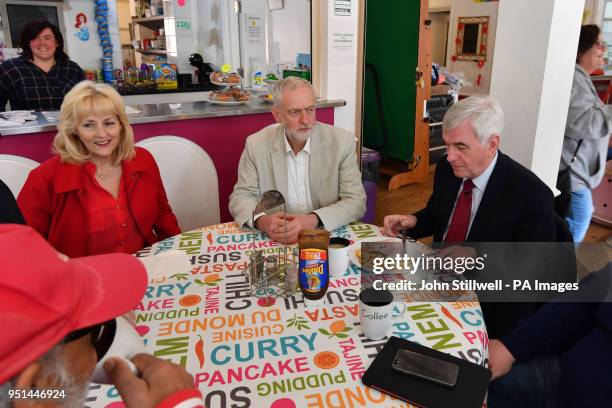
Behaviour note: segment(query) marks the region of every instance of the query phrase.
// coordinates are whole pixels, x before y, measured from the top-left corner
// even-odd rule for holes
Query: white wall
[[[429,0],[429,2],[428,6],[429,10],[450,10],[453,4],[453,0]]]
[[[164,1],[164,23],[166,39],[166,45],[168,52],[168,62],[177,64],[178,72],[191,72],[192,67],[188,64],[188,58],[194,51],[194,20],[199,17],[193,15],[192,7],[196,0],[187,0],[183,3],[180,3],[176,0]]]
[[[449,26],[449,11],[444,11],[442,12],[429,12],[429,18],[431,21],[431,59],[433,63],[437,63],[442,66],[446,66],[445,59],[446,61],[447,41]]]
[[[244,79],[247,86],[251,86],[251,76],[257,70],[265,70],[267,65],[268,55],[268,42],[270,37],[269,14],[267,4],[267,0],[242,0],[242,12],[240,15],[240,28],[241,54],[241,63],[244,70]],[[258,38],[249,34],[249,30],[255,29],[249,26],[254,21],[261,25],[261,33],[263,37]]]
[[[225,27],[222,16],[222,12],[224,5],[222,0],[199,0],[192,3],[192,7],[193,15],[198,17],[192,19],[194,34],[194,51],[203,55],[205,61],[213,64],[219,67],[228,61],[225,53],[223,39]]]
[[[279,62],[290,61],[294,65],[297,53],[310,53],[310,0],[290,0],[284,2],[284,9],[270,11],[272,28],[271,49],[270,56],[273,60],[275,56],[274,47],[277,46],[279,51],[279,60],[270,62]]]
[[[97,69],[101,68],[102,49],[100,45],[94,11],[94,2],[91,0],[65,0],[63,16],[66,30],[63,34],[69,57],[83,68],[93,68]],[[115,0],[108,0],[109,12],[108,19],[111,38],[113,46],[113,60],[115,68],[122,68],[121,48]],[[83,41],[76,37],[76,33],[80,30],[75,27],[76,17],[79,13],[84,13],[87,18],[87,23],[83,26],[87,27],[90,35],[88,41]]]
[[[584,0],[569,1],[565,0],[515,0],[500,2],[495,57],[493,63],[493,78],[490,94],[500,101],[506,115],[506,127],[503,133],[501,147],[504,152],[534,172],[554,191],[569,102],[573,74]]]
[[[361,101],[356,101],[357,71],[358,58],[356,41],[358,25],[358,5],[362,0],[352,0],[351,5],[351,15],[347,17],[335,16],[333,8],[333,0],[322,1],[321,8],[321,18],[325,19],[322,29],[321,60],[317,63],[326,74],[321,82],[322,96],[332,99],[342,99],[346,100],[346,106],[335,108],[335,125],[355,133],[356,110]],[[337,33],[352,35],[353,40],[351,45],[345,48],[339,49],[332,40]]]
[[[584,10],[583,15],[583,24],[596,24],[601,26],[606,0],[585,0]]]
[[[473,87],[464,87],[461,92],[465,94],[488,94],[490,87],[492,62],[494,55],[495,41],[497,22],[497,14],[499,2],[474,3],[473,0],[454,0],[451,11],[451,15],[447,49],[447,59],[450,72],[456,72],[460,71],[464,73],[466,80],[472,83]],[[481,70],[475,61],[452,61],[452,56],[456,54],[456,45],[455,40],[457,36],[458,26],[458,19],[461,17],[475,17],[478,16],[489,16],[487,47],[487,59]],[[483,74],[479,87],[476,86],[476,81],[479,74]],[[526,8],[529,14],[533,12],[530,8]]]

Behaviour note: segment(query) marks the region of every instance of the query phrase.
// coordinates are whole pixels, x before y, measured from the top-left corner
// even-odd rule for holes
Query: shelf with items
[[[143,54],[166,55],[168,54],[168,51],[164,49],[135,49],[135,53],[136,52]]]
[[[168,24],[173,24],[172,19],[166,18],[166,15],[171,15],[172,8],[166,9],[168,5],[160,0],[132,0],[131,18],[130,21],[131,25],[132,41],[135,53],[135,58],[136,66],[140,66],[143,63],[148,63],[153,62],[145,56],[157,56],[165,61],[168,54],[168,46],[165,34]]]
[[[163,28],[165,23],[164,20],[164,16],[155,16],[157,17],[140,18],[132,17],[132,23],[141,25],[146,27],[150,29],[154,29]]]
[[[144,19],[147,18],[163,17],[165,12],[163,0],[134,0],[135,13],[135,17]]]
[[[164,18],[163,14],[162,16],[148,17],[143,17],[139,18],[136,16],[132,16],[132,21],[136,23],[143,24],[151,22],[163,22]]]

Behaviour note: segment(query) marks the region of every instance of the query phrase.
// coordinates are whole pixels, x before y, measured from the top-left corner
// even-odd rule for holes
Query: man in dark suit
[[[436,169],[433,192],[425,208],[412,215],[391,215],[384,218],[384,231],[386,235],[396,236],[403,230],[408,230],[409,235],[417,239],[432,235],[435,242],[455,243],[472,242],[554,242],[556,230],[553,209],[553,195],[550,189],[533,173],[499,151],[500,138],[504,123],[504,115],[498,103],[490,97],[473,96],[457,102],[446,114],[443,123],[443,135],[447,148],[447,155],[440,160]],[[520,317],[528,315],[534,309],[531,304],[515,304],[491,303],[482,305],[489,336],[497,337],[512,329]]]

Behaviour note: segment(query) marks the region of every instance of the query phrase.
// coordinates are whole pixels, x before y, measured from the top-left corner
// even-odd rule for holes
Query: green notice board
[[[393,0],[389,1],[367,0],[366,8],[365,59],[364,83],[363,146],[377,150],[387,156],[397,160],[410,161],[414,150],[414,137],[416,98],[415,76],[418,63],[418,56],[420,0]],[[383,118],[387,133],[387,141],[384,141],[381,117]],[[379,110],[382,109],[382,117]]]

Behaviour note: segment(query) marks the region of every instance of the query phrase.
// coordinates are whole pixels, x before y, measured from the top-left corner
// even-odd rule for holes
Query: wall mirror
[[[458,26],[456,42],[456,56],[458,60],[473,61],[486,60],[488,28],[489,16],[483,16],[481,17],[460,17],[458,20]]]

